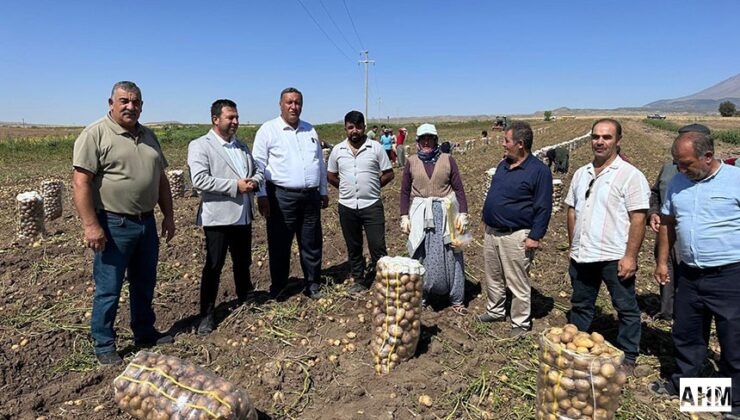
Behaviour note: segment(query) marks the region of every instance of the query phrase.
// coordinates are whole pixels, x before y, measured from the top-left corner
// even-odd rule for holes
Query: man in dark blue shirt
[[[552,176],[547,166],[531,154],[533,135],[530,125],[525,122],[514,122],[505,132],[503,143],[506,158],[498,165],[485,201],[482,218],[486,226],[484,250],[485,288],[487,299],[486,313],[478,316],[480,322],[497,322],[505,320],[505,299],[507,286],[511,291],[513,296],[511,307],[512,337],[517,337],[531,329],[531,289],[529,273],[535,250],[539,248],[539,241],[545,235],[552,211]]]

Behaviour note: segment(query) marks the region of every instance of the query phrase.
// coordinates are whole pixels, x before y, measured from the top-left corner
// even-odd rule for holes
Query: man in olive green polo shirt
[[[169,183],[164,172],[167,164],[155,134],[149,129],[138,123],[143,103],[140,89],[132,82],[123,81],[114,84],[109,102],[109,113],[84,129],[75,142],[73,156],[73,199],[84,228],[85,245],[94,251],[93,272],[95,287],[91,325],[91,333],[95,342],[95,354],[100,364],[117,364],[123,361],[116,351],[114,324],[124,277],[129,281],[131,321],[135,344],[143,347],[173,342],[173,338],[157,331],[154,326],[155,316],[152,306],[158,258],[159,242],[153,210],[158,203],[163,215],[162,234],[168,242],[175,234],[172,200]]]

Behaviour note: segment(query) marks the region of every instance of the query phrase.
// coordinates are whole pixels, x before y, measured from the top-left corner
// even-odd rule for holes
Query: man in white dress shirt
[[[277,298],[286,288],[290,271],[291,247],[293,238],[297,236],[304,279],[304,293],[311,298],[318,299],[321,295],[319,282],[321,273],[322,247],[321,209],[328,207],[326,168],[319,138],[312,125],[300,119],[303,102],[302,92],[290,87],[282,91],[280,97],[280,116],[263,124],[257,132],[253,146],[254,158],[259,169],[263,171],[266,181],[257,194],[259,211],[267,220],[268,253],[271,278],[270,294]]]

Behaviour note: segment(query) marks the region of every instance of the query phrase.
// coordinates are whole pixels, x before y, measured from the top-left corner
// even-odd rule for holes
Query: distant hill
[[[719,104],[728,100],[740,106],[740,73],[715,85],[694,94],[674,99],[666,99],[660,100],[646,104],[643,108],[664,112],[681,112],[704,113],[717,113]]]

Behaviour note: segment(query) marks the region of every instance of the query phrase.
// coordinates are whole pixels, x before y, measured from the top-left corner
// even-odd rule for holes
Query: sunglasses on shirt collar
[[[588,186],[588,188],[585,194],[585,199],[588,199],[591,193],[592,189],[593,186],[595,182],[595,177],[594,179],[593,177]]]

